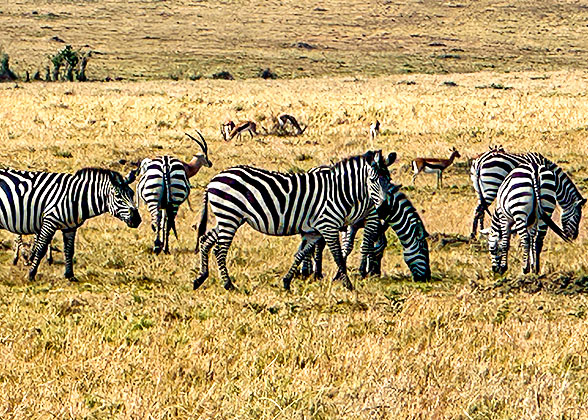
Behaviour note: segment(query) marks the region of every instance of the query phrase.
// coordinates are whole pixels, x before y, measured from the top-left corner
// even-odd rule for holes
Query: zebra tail
[[[205,234],[207,229],[208,211],[208,191],[205,189],[203,201],[203,207],[200,222],[198,226],[197,235],[197,239],[195,253],[196,255],[199,251],[199,245],[201,236]]]
[[[541,198],[539,184],[539,168],[535,171],[535,175],[533,178],[533,186],[535,193],[537,201],[538,212],[539,218],[561,238],[566,242],[570,242],[572,241],[563,231],[544,211],[541,205]]]

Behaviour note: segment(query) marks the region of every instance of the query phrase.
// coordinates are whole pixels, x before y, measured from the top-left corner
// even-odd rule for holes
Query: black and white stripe
[[[539,164],[532,162],[518,166],[507,175],[498,190],[496,202],[496,206],[488,236],[489,250],[492,256],[492,265],[493,271],[502,274],[508,269],[508,253],[512,230],[519,235],[524,249],[523,266],[523,272],[527,273],[532,270],[535,274],[539,272],[540,256],[545,235],[549,227],[565,240],[568,240],[563,231],[550,219],[555,208],[557,196],[556,192],[557,178],[549,164]]]
[[[233,287],[226,266],[226,255],[237,229],[245,222],[261,233],[281,236],[302,234],[303,242],[295,256],[294,263],[283,279],[284,288],[289,289],[291,280],[299,264],[311,252],[313,245],[323,236],[341,273],[341,279],[347,288],[352,289],[352,285],[347,276],[346,267],[339,240],[339,229],[363,219],[377,220],[376,208],[383,202],[390,177],[381,151],[370,151],[364,155],[351,157],[333,165],[328,170],[297,174],[287,174],[246,166],[229,168],[215,176],[208,185],[204,197],[204,208],[198,230],[198,238],[204,236],[200,245],[201,257],[200,275],[194,280],[194,288],[199,287],[208,276],[208,259],[211,248],[216,244],[216,255],[220,274],[227,289]],[[208,203],[218,222],[216,226],[206,233]],[[364,244],[366,250],[371,251],[374,245],[367,240]]]
[[[494,148],[473,161],[471,168],[471,178],[479,200],[474,215],[472,238],[476,235],[478,224],[483,228],[484,213],[495,199],[499,188],[506,176],[516,167],[525,163],[534,163],[538,165],[547,165],[556,177],[556,193],[557,201],[562,208],[561,220],[563,229],[567,236],[573,239],[577,238],[582,214],[582,208],[586,201],[570,178],[561,168],[538,153],[516,154],[506,152],[501,148]]]
[[[403,248],[403,257],[412,274],[414,281],[429,281],[431,276],[427,238],[429,236],[418,213],[410,201],[397,185],[391,185],[387,193],[385,202],[378,208],[377,212],[380,218],[375,236],[373,251],[371,255],[362,255],[362,260],[360,266],[360,272],[366,272],[371,275],[381,275],[381,262],[387,243],[385,232],[390,226],[395,231]],[[343,237],[344,255],[350,255],[357,231],[365,225],[363,220],[345,229]],[[315,271],[320,274],[322,260],[319,247],[315,252]],[[310,271],[309,263],[306,259],[303,275]]]
[[[151,223],[153,231],[157,233],[154,245],[154,254],[159,254],[163,248],[164,253],[169,254],[169,234],[172,229],[176,235],[175,221],[179,206],[189,198],[190,186],[183,162],[170,156],[163,156],[153,159],[144,159],[139,167],[140,179],[137,188],[138,196],[146,203],[151,215]],[[163,231],[163,241],[159,238]]]
[[[117,172],[96,168],[85,168],[73,174],[34,172],[6,169],[0,170],[0,228],[21,235],[35,234],[36,238],[32,258],[32,264],[29,274],[30,281],[35,278],[39,263],[44,256],[55,233],[59,229],[63,232],[64,252],[66,261],[65,278],[74,279],[73,264],[74,245],[77,228],[88,219],[107,212],[125,222],[129,227],[137,227],[141,221],[139,213],[133,202],[133,191],[128,185],[134,178],[133,171],[126,180]]]

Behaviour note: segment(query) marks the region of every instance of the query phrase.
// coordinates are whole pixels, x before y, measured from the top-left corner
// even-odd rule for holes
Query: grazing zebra
[[[333,165],[327,170],[296,174],[287,174],[246,166],[232,167],[218,174],[209,183],[204,194],[204,206],[198,229],[197,251],[201,252],[200,274],[194,281],[194,289],[198,288],[208,276],[208,261],[211,248],[216,244],[215,252],[219,270],[226,289],[234,288],[226,266],[226,257],[229,247],[238,228],[245,222],[261,233],[280,236],[303,234],[303,242],[295,256],[295,261],[283,279],[284,289],[289,290],[291,280],[299,264],[311,251],[316,241],[324,237],[339,269],[344,286],[351,290],[353,286],[347,276],[345,261],[342,254],[339,239],[339,229],[367,217],[377,220],[376,208],[383,202],[390,177],[381,151],[370,151],[363,155],[350,157]],[[209,202],[212,212],[216,215],[217,225],[206,233]],[[374,244],[366,239],[364,248],[370,252]]]
[[[380,227],[377,232],[377,239],[374,245],[373,255],[362,255],[360,270],[367,265],[367,273],[374,275],[381,275],[381,261],[388,242],[384,233],[390,226],[395,231],[403,248],[404,259],[412,274],[414,281],[429,281],[431,276],[427,238],[429,236],[417,211],[404,193],[400,191],[400,186],[391,184],[383,204],[376,210],[381,220]],[[359,228],[363,227],[363,220],[348,228],[344,235],[343,244],[347,256],[351,253],[355,236]],[[321,259],[318,253],[323,250],[316,249],[315,258],[315,269],[320,270]]]
[[[490,229],[481,233],[488,233],[489,250],[492,256],[492,271],[502,274],[508,269],[508,253],[512,229],[519,234],[524,249],[523,266],[523,272],[527,273],[532,270],[535,274],[539,272],[540,261],[539,257],[543,246],[543,241],[549,227],[564,240],[570,240],[560,228],[550,219],[556,204],[556,190],[557,178],[549,164],[538,164],[534,162],[522,164],[511,171],[504,180],[498,190],[497,199],[497,206],[493,215]]]
[[[561,168],[538,153],[517,154],[505,152],[502,147],[494,147],[473,161],[471,168],[471,178],[478,197],[478,204],[475,210],[471,237],[475,238],[479,221],[481,230],[483,229],[484,213],[495,199],[499,188],[506,176],[516,167],[525,163],[546,164],[556,177],[556,196],[558,204],[562,207],[561,219],[563,230],[568,238],[577,239],[582,213],[582,208],[586,202],[578,189],[570,178]]]
[[[6,169],[0,170],[0,227],[16,234],[23,235],[36,234],[36,239],[31,259],[32,263],[29,273],[29,280],[34,280],[41,260],[45,255],[52,238],[57,230],[63,231],[64,253],[66,262],[65,277],[74,281],[73,260],[76,230],[88,219],[107,212],[123,221],[129,226],[134,228],[139,226],[142,218],[133,202],[134,193],[129,184],[134,180],[135,172],[131,172],[127,178],[114,171],[97,168],[84,168],[74,174],[35,172]]]
[[[177,236],[175,221],[179,207],[188,198],[190,191],[190,184],[188,180],[198,172],[202,166],[212,167],[212,163],[208,157],[208,147],[202,135],[198,132],[202,142],[187,134],[193,140],[201,147],[203,152],[194,156],[191,162],[187,163],[170,156],[163,156],[153,159],[144,159],[141,163],[139,171],[140,179],[137,188],[138,196],[147,204],[151,217],[151,226],[156,235],[153,251],[157,255],[163,250],[165,254],[169,254],[169,239],[170,229]],[[163,242],[160,238],[163,231]]]

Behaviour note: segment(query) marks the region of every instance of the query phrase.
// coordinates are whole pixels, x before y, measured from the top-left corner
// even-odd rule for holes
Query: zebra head
[[[582,209],[585,204],[587,200],[584,198],[575,201],[568,207],[564,208],[562,214],[561,218],[563,230],[566,236],[571,239],[576,239],[578,235],[580,222],[582,215]]]
[[[488,246],[492,261],[492,268],[493,272],[500,274],[504,274],[507,270],[506,262],[503,257],[505,252],[501,239],[501,231],[493,226],[487,229],[480,230],[480,234],[487,235]]]
[[[377,208],[379,208],[385,200],[390,183],[390,174],[387,168],[387,166],[394,162],[396,154],[392,153],[386,157],[383,156],[381,150],[376,151],[369,151],[363,156],[368,164],[366,165],[367,171],[367,184],[369,197],[373,205]]]
[[[106,202],[108,212],[125,223],[131,228],[135,228],[139,226],[141,222],[141,218],[138,209],[134,202],[134,192],[129,185],[135,180],[138,169],[133,169],[125,179],[119,172],[109,171]]]

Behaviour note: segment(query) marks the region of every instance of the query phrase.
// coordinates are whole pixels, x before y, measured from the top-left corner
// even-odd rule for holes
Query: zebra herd
[[[249,166],[237,166],[224,170],[213,177],[204,191],[202,216],[197,228],[196,253],[200,252],[200,272],[192,283],[195,290],[209,277],[209,256],[213,247],[221,279],[226,289],[234,288],[226,264],[227,253],[237,230],[245,223],[263,234],[278,236],[301,235],[301,242],[292,264],[281,281],[287,291],[301,264],[301,275],[322,277],[322,252],[328,246],[338,269],[337,277],[349,291],[354,288],[347,273],[346,257],[350,254],[358,228],[364,228],[359,271],[363,278],[369,274],[380,275],[382,257],[387,244],[385,232],[390,227],[395,231],[403,248],[404,259],[415,281],[428,281],[431,277],[427,232],[420,216],[405,194],[392,182],[388,168],[396,159],[396,153],[384,154],[379,150],[351,157],[327,166],[320,166],[303,173],[287,174]],[[144,160],[125,177],[114,171],[98,168],[87,168],[71,174],[20,171],[11,169],[0,169],[0,227],[18,235],[35,234],[29,277],[32,281],[57,229],[63,232],[66,278],[74,280],[73,260],[76,231],[88,219],[108,212],[134,229],[139,226],[141,219],[130,185],[138,175],[137,195],[147,204],[156,236],[153,251],[169,253],[169,233],[176,230],[175,220],[179,206],[187,199],[190,192],[189,179],[203,167],[212,167],[206,142],[200,134],[200,141],[190,136],[203,150],[188,163],[169,156]],[[493,271],[503,274],[506,270],[511,233],[520,235],[524,251],[523,272],[538,272],[543,240],[549,227],[566,241],[577,238],[585,199],[567,174],[555,164],[538,153],[518,154],[508,153],[501,147],[494,147],[474,160],[471,167],[471,178],[479,201],[474,214],[472,238],[476,236],[478,225],[481,233],[487,235]],[[483,228],[484,214],[495,199],[496,204],[489,230]],[[562,229],[550,219],[557,203],[562,207]],[[209,206],[216,219],[216,226],[207,230]],[[14,262],[18,261],[19,237]],[[339,239],[343,231],[343,246]]]

